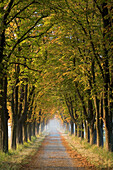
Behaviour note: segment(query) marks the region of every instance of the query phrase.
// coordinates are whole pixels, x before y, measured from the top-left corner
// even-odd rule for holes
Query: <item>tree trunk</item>
[[[109,32],[111,28],[109,15],[108,11],[108,7],[106,2],[103,2],[102,5],[102,10],[103,26],[103,52],[104,52],[103,56],[103,60],[104,76],[104,109],[105,129],[106,145],[106,150],[109,151],[111,150],[110,141],[111,143],[110,138],[110,130],[111,126],[110,121],[109,104],[109,101],[108,94],[110,82],[109,67],[109,48],[108,50],[109,44],[110,42],[108,41],[110,36]]]
[[[81,139],[84,139],[84,128],[83,123],[82,121],[81,130]]]
[[[7,23],[3,21],[5,20],[0,20],[0,151],[3,151],[3,89],[4,91],[3,86],[3,66],[2,61],[4,57],[3,53],[5,44],[5,28],[4,24],[5,24]],[[0,9],[1,11],[2,16],[4,13],[4,9],[2,6]],[[4,16],[0,17],[3,19],[4,19]]]
[[[22,84],[21,86],[20,99],[19,105],[18,118],[18,142],[19,144],[23,144],[23,122],[22,115],[23,117],[22,111],[23,101],[25,96],[24,89],[25,86]],[[24,100],[24,102],[25,102],[25,101]]]
[[[4,65],[3,66],[2,62],[5,56],[4,54],[5,42],[5,32],[7,25],[7,20],[9,16],[10,12],[12,8],[12,6],[14,2],[14,0],[10,1],[7,7],[8,10],[4,10],[5,5],[4,7],[3,1],[1,2],[0,3],[0,10],[1,14],[0,19],[0,150],[7,152],[8,150],[8,126],[7,121],[8,121],[6,117],[5,122],[4,121],[4,109],[3,111],[4,107],[4,102],[3,104],[4,99],[3,95],[4,91],[3,86],[3,70],[5,70]],[[5,133],[6,133],[5,135],[3,131],[4,129],[5,127]],[[6,140],[4,144],[3,145],[3,140]],[[5,115],[6,114],[9,112],[5,111]],[[3,125],[3,121],[4,123],[4,128]]]
[[[24,142],[28,142],[28,135],[27,124],[28,123],[24,122]]]
[[[17,65],[15,65],[16,78],[16,82],[14,90],[14,95],[12,96],[13,98],[13,107],[12,105],[13,109],[13,117],[12,115],[13,119],[13,124],[11,124],[15,127],[12,128],[12,148],[15,149],[16,149],[16,148],[17,139],[16,141],[17,136],[17,131],[18,125],[17,127],[18,123],[18,93],[19,89],[18,85],[19,81],[19,75],[20,69],[19,64]]]
[[[37,123],[37,134],[39,134],[39,129],[40,123]]]
[[[17,125],[17,118],[15,113],[14,104],[14,90],[12,93],[12,103],[11,101],[12,107],[11,105],[12,109],[12,114],[13,112],[12,119],[12,129],[11,127],[12,134],[11,132],[12,136],[12,141],[11,145],[12,149],[16,149],[16,139]]]
[[[6,154],[8,151],[8,122],[9,116],[7,108],[7,77],[5,74],[3,83],[4,89],[4,106],[3,104],[4,109],[3,112],[4,110],[4,115],[3,120],[4,124],[3,122],[3,150]]]
[[[102,144],[101,139],[101,133],[100,124],[99,115],[100,117],[99,110],[99,99],[98,101],[97,96],[95,96],[94,103],[95,103],[96,117],[96,126],[97,140],[97,145],[99,148]]]
[[[103,96],[101,96],[100,101],[100,114],[101,118],[100,121],[101,135],[101,146],[103,147],[104,146],[103,133]]]
[[[94,127],[94,144],[97,144],[97,134],[96,127]]]
[[[30,121],[28,124],[28,131],[29,139],[31,142],[32,130],[32,123]]]
[[[111,149],[110,149],[113,153],[113,112],[111,115],[111,124],[110,135],[110,139]]]
[[[91,145],[94,144],[94,125],[95,117],[94,113],[93,102],[91,98],[91,91],[89,88],[88,93],[89,96],[88,101],[88,108],[89,116],[87,120],[88,120],[90,133],[90,143]]]
[[[74,134],[74,125],[73,121],[70,122],[71,126],[71,135]]]
[[[106,149],[107,151],[111,151],[110,140],[110,123],[109,116],[108,103],[108,92],[106,91],[104,91],[104,118],[105,132],[105,138],[106,142],[105,143]]]
[[[16,139],[17,127],[17,123],[16,125],[17,121],[16,123],[16,117],[15,119],[13,115],[13,117],[12,130],[12,144],[11,145],[12,149],[16,150]]]
[[[3,151],[3,146],[2,133],[2,122],[1,113],[0,115],[0,151]],[[1,112],[1,108],[0,111]]]
[[[109,151],[111,150],[110,145],[110,120],[108,119],[110,119],[109,115],[108,104],[108,94],[107,87],[105,92],[104,90],[104,117],[105,131],[106,145],[106,150]]]
[[[18,142],[19,144],[23,144],[23,125],[21,121],[18,125],[19,132],[18,135]]]
[[[42,121],[41,126],[41,131],[42,133],[44,129],[44,125]]]
[[[22,119],[24,130],[24,141],[27,142],[28,140],[28,135],[27,124],[26,119],[27,121],[27,113],[28,109],[27,104],[28,90],[28,84],[25,85],[24,101],[24,111],[22,116],[23,120]],[[28,81],[26,78],[26,84],[27,82]]]
[[[39,134],[39,130],[41,118],[41,113],[42,115],[41,110],[40,108],[39,115],[37,126],[37,134]]]
[[[69,130],[69,123],[67,121],[66,126],[67,133]]]
[[[41,124],[41,132],[43,132],[45,127],[45,120],[44,118]]]
[[[94,124],[90,124],[90,145],[93,145],[94,143]]]
[[[2,72],[0,74],[0,151],[3,151],[3,85]],[[1,63],[0,65],[0,72],[1,70]]]
[[[112,59],[111,66],[112,64],[111,72],[111,76],[110,89],[110,105],[109,103],[110,107],[110,119],[111,123],[110,121],[111,126],[110,133],[111,133],[110,136],[111,150],[113,153],[113,56]]]
[[[77,137],[81,137],[81,126],[80,123],[77,127]]]
[[[77,136],[77,123],[75,123],[75,136]]]
[[[88,123],[86,121],[84,122],[85,130],[85,137],[87,142],[89,143],[90,141],[90,136]]]
[[[35,130],[36,128],[36,122],[34,120],[33,125],[33,136],[36,136]]]

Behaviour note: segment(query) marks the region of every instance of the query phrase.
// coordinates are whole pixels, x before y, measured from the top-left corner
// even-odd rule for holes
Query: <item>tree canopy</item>
[[[26,1],[16,0],[1,0],[0,5],[0,85],[0,148],[6,152],[8,149],[7,143],[3,144],[3,140],[7,140],[6,130],[9,116],[8,111],[9,109],[11,111],[13,128],[12,148],[16,148],[17,135],[20,143],[23,141],[22,125],[24,128],[24,137],[27,141],[26,127],[29,126],[29,135],[30,133],[31,122],[37,122],[38,125],[47,121],[55,114],[58,114],[61,119],[66,123],[73,122],[79,129],[84,127],[87,139],[88,141],[87,128],[90,128],[90,144],[94,144],[94,131],[96,126],[97,138],[96,142],[98,146],[102,145],[102,138],[103,123],[105,128],[106,148],[108,150],[113,150],[113,68],[113,59],[112,52],[113,46],[112,42],[113,34],[113,21],[112,17],[113,11],[113,5],[111,0],[107,1],[103,0],[85,0],[81,1],[77,0],[30,0]]]

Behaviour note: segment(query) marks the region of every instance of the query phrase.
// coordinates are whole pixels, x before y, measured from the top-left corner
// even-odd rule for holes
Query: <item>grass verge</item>
[[[86,158],[89,162],[97,167],[97,169],[104,169],[113,170],[113,154],[112,152],[108,152],[103,148],[95,146],[97,145],[93,145],[91,146],[88,142],[87,144],[86,140],[81,140],[80,138],[76,137],[73,135],[71,136],[67,134],[64,134],[64,136],[72,148],[82,155],[83,157],[87,157]]]
[[[19,170],[21,168],[21,164],[24,164],[28,162],[31,155],[32,157],[37,151],[43,140],[45,136],[44,136],[40,135],[42,136],[32,137],[32,140],[27,143],[26,142],[22,145],[18,145],[17,148],[17,150],[8,150],[10,151],[6,154],[4,153],[0,153],[0,170]]]

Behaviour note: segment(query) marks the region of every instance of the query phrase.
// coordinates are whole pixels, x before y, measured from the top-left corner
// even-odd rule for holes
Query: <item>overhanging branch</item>
[[[17,45],[23,41],[28,38],[32,38],[33,37],[31,36],[32,37],[29,36],[25,37],[37,24],[41,19],[46,17],[49,15],[45,15],[45,16],[40,17],[31,28],[26,31],[21,37],[22,38],[19,38],[13,47],[7,58],[9,59],[11,55],[17,46]],[[37,36],[34,36],[33,38],[40,37],[41,36],[48,31],[51,27],[49,27],[46,31]]]
[[[17,62],[10,62],[10,64],[16,64],[21,65],[28,68],[30,70],[41,73],[42,71],[43,70],[39,70],[31,68],[26,64]]]

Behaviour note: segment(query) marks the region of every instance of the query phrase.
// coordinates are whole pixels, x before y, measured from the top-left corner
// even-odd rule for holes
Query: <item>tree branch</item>
[[[97,3],[97,0],[93,0],[100,12],[102,15],[102,10],[101,9]]]
[[[28,37],[26,38],[25,36],[37,25],[38,22],[43,18],[47,17],[48,15],[40,17],[31,28],[26,31],[21,37],[22,37],[18,39],[14,46],[13,47],[7,58],[9,59],[12,53],[15,49],[19,43],[28,38]],[[43,33],[44,34],[45,32]],[[38,35],[41,36],[41,35]],[[25,37],[25,38],[24,37]],[[30,37],[29,37],[30,38]]]
[[[14,0],[10,0],[7,11],[6,12],[4,16],[4,21],[5,27],[7,25],[6,21],[7,21],[8,16],[11,10],[11,8],[14,2]]]
[[[39,70],[38,70],[31,68],[27,65],[22,63],[16,62],[10,62],[10,64],[16,64],[21,65],[28,68],[30,70],[35,71],[41,73],[43,71]]]
[[[27,5],[23,8],[10,19],[7,23],[7,25],[15,18],[22,12],[26,9],[35,2],[34,1],[34,0],[32,2]]]
[[[40,37],[44,34],[48,32],[47,31],[55,24],[53,24],[49,26],[46,31],[41,33],[41,34],[34,36],[28,36],[22,39],[22,41],[23,41],[29,38],[35,38]]]

